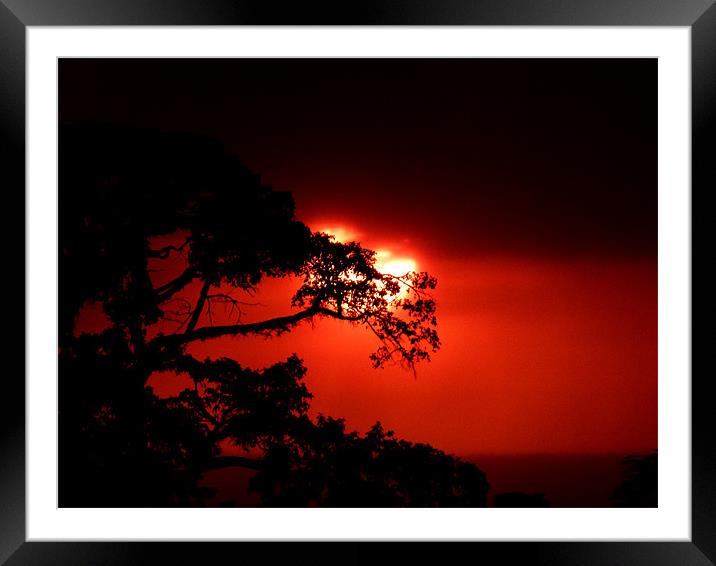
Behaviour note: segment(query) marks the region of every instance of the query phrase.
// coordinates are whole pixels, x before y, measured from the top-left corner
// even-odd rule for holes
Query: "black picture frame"
[[[706,197],[716,186],[716,169],[710,147],[716,146],[716,7],[713,0],[540,0],[452,0],[348,1],[328,3],[304,2],[285,5],[271,1],[213,0],[0,0],[0,151],[2,167],[6,266],[24,264],[17,241],[25,226],[13,226],[11,218],[23,219],[25,186],[25,37],[26,26],[167,25],[540,25],[599,26],[689,26],[692,32],[692,373],[691,377],[692,405],[692,534],[689,542],[563,542],[387,543],[357,542],[331,543],[141,543],[25,542],[25,391],[23,366],[3,370],[0,397],[5,401],[0,415],[0,564],[137,564],[245,562],[272,562],[353,564],[392,560],[404,563],[419,561],[437,562],[460,556],[489,563],[519,563],[523,560],[540,564],[619,565],[716,565],[716,444],[709,433],[716,428],[716,419],[709,390],[711,373],[699,369],[713,335],[702,330],[714,305],[704,303],[708,283],[701,272],[708,268],[703,250],[708,244],[697,236],[706,226]],[[5,300],[18,306],[21,302],[10,297],[25,296],[24,270],[17,268]],[[25,341],[24,324],[6,324],[16,341]]]

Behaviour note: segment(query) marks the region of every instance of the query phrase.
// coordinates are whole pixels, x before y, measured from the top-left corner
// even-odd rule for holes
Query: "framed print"
[[[199,6],[152,7],[130,3],[53,4],[4,0],[2,15],[3,130],[8,192],[25,212],[25,379],[8,372],[12,405],[3,418],[3,557],[9,564],[215,562],[235,553],[248,559],[362,563],[391,555],[440,560],[459,543],[497,560],[529,558],[544,564],[710,564],[714,559],[714,454],[706,378],[697,367],[705,341],[698,324],[710,309],[691,308],[701,293],[696,234],[706,207],[692,206],[715,180],[707,143],[713,136],[715,8],[708,3],[571,5],[569,11],[519,2],[476,6],[468,2],[280,9],[266,4],[211,2]]]

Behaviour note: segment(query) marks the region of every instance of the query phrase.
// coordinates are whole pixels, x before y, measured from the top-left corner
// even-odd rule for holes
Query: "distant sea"
[[[622,466],[618,463],[626,454],[530,454],[526,455],[474,455],[462,458],[475,464],[486,473],[490,488],[488,495],[488,505],[492,506],[494,495],[507,492],[542,493],[553,507],[612,507],[611,494],[621,480]],[[211,504],[218,505],[231,500],[238,506],[256,506],[259,501],[257,495],[248,493],[248,482],[255,472],[239,467],[220,470],[208,473],[203,484],[217,489],[217,493]]]
[[[475,464],[486,473],[490,488],[488,495],[488,505],[491,506],[494,495],[507,492],[543,493],[552,507],[613,507],[612,492],[622,480],[623,467],[619,463],[626,454],[524,454],[522,455],[474,455],[463,458]]]

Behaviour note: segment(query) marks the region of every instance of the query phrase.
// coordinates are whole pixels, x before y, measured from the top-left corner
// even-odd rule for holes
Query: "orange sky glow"
[[[341,241],[355,240],[376,252],[377,268],[397,276],[409,270],[426,271],[437,278],[436,303],[441,349],[413,373],[397,367],[374,370],[368,357],[379,345],[368,329],[333,319],[306,320],[280,337],[226,337],[191,344],[188,351],[199,358],[229,356],[245,366],[261,368],[298,353],[308,369],[306,384],[313,395],[311,412],[346,418],[347,429],[364,432],[377,421],[409,441],[426,442],[456,455],[550,453],[635,453],[657,448],[657,60],[310,59],[283,60],[63,60],[59,98],[64,124],[98,122],[163,132],[187,132],[214,140],[274,189],[292,194],[298,220]],[[292,313],[290,300],[301,281],[287,278],[263,280],[255,294],[232,292],[242,304],[242,323]],[[158,286],[182,271],[186,258],[175,252],[165,260],[150,260],[151,277]],[[187,383],[181,376],[158,374],[149,382],[160,395],[168,395]],[[80,315],[77,332],[102,328],[101,308],[88,305]],[[237,313],[216,306],[214,323],[235,322]],[[196,300],[199,281],[183,290],[183,298]],[[150,330],[172,331],[168,322]],[[199,325],[212,323],[204,313]]]
[[[418,366],[417,376],[398,367],[373,370],[368,357],[378,344],[368,330],[336,320],[321,319],[303,324],[281,337],[228,337],[192,344],[189,352],[200,358],[230,356],[250,367],[264,367],[298,352],[308,368],[307,385],[313,395],[312,412],[344,417],[349,428],[364,431],[378,420],[404,438],[427,443],[460,455],[514,453],[591,453],[648,450],[656,446],[656,381],[657,371],[656,268],[653,261],[583,259],[543,260],[505,256],[460,259],[409,248],[409,243],[376,237],[352,228],[320,227],[343,241],[356,238],[368,248],[382,250],[383,267],[396,264],[430,272],[438,278],[437,301],[442,347],[429,363]],[[288,313],[297,279],[266,280],[254,296],[233,296],[252,304],[244,308],[243,323]],[[158,374],[149,382],[161,396],[174,393],[186,385],[186,380],[171,374]],[[87,308],[79,321],[78,331],[90,331],[100,325],[97,311]],[[170,258],[155,275],[158,283],[182,267],[182,257]],[[217,309],[213,319],[232,316]],[[187,299],[198,290],[190,288],[186,292]],[[200,324],[211,324],[205,314]]]

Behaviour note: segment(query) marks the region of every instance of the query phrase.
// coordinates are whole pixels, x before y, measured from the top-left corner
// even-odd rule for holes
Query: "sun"
[[[340,226],[334,226],[325,226],[319,230],[319,231],[334,237],[337,242],[346,243],[357,240],[360,234],[351,228]]]
[[[402,277],[411,272],[415,272],[417,269],[417,265],[416,261],[410,258],[400,257],[402,258],[394,257],[391,251],[385,250],[376,250],[376,268],[379,272],[397,277]]]
[[[375,268],[381,273],[397,277],[403,277],[409,273],[417,271],[417,262],[413,258],[407,257],[398,257],[389,249],[382,248],[376,250],[376,255]],[[361,234],[354,229],[346,226],[334,225],[326,225],[320,231],[334,237],[336,241],[344,243],[357,240]]]

